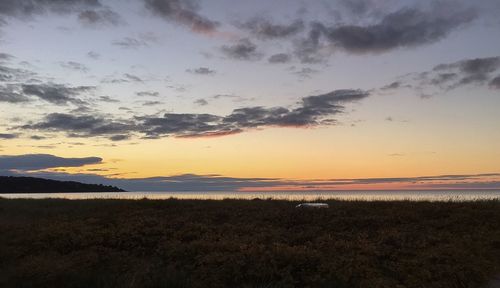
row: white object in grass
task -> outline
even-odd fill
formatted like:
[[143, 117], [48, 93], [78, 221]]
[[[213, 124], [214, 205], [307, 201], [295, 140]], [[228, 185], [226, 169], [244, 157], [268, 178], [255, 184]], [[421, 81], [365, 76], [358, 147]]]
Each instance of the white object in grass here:
[[301, 203], [296, 206], [296, 208], [329, 208], [329, 205], [325, 203]]

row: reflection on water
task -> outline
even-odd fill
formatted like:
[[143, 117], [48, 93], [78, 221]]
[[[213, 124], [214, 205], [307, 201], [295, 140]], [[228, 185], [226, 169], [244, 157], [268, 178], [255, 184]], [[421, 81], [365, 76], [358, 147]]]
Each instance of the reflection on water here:
[[0, 194], [0, 198], [24, 198], [37, 199], [50, 198], [73, 199], [130, 199], [134, 200], [146, 198], [149, 199], [167, 199], [171, 198], [182, 199], [208, 199], [212, 200], [233, 199], [270, 199], [297, 201], [305, 200], [307, 201], [323, 199], [354, 200], [373, 201], [380, 200], [391, 201], [400, 200], [423, 201], [467, 201], [500, 199], [500, 190], [446, 190], [434, 191], [425, 190], [421, 191], [352, 191], [288, 192], [236, 192], [232, 191], [220, 192], [120, 192], [98, 193], [51, 193], [29, 194]]

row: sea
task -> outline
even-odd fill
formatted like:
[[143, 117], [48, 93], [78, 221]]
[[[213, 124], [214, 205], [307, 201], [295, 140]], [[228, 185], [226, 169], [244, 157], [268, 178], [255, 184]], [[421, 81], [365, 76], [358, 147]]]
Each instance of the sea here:
[[48, 198], [78, 200], [85, 199], [120, 199], [137, 200], [146, 199], [157, 200], [174, 198], [175, 199], [219, 200], [230, 199], [244, 199], [248, 200], [259, 199], [267, 199], [297, 201], [309, 201], [307, 202], [326, 200], [363, 201], [453, 201], [457, 202], [464, 201], [495, 200], [500, 200], [500, 190], [425, 190], [383, 191], [379, 190], [375, 191], [371, 190], [367, 191], [350, 191], [317, 191], [255, 192], [228, 191], [214, 192], [191, 192], [187, 191], [167, 192], [104, 192], [96, 193], [92, 192], [86, 193], [34, 193], [12, 194], [0, 194], [0, 198], [13, 199], [44, 199]]

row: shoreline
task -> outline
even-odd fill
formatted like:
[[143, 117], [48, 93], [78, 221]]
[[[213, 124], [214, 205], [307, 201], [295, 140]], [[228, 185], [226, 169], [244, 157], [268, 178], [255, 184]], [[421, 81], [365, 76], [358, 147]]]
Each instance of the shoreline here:
[[106, 198], [60, 198], [56, 197], [38, 198], [26, 198], [18, 197], [14, 198], [4, 197], [0, 193], [0, 200], [11, 201], [19, 200], [26, 201], [68, 201], [75, 202], [82, 201], [80, 202], [91, 201], [122, 201], [127, 202], [150, 201], [190, 201], [211, 202], [234, 201], [250, 202], [267, 201], [279, 202], [296, 203], [323, 202], [372, 203], [404, 203], [408, 202], [415, 203], [485, 203], [491, 202], [500, 203], [500, 198], [482, 199], [455, 199], [453, 198], [436, 200], [426, 199], [347, 199], [329, 198], [307, 199], [259, 198], [248, 199], [240, 198], [230, 198], [232, 197], [218, 199], [184, 198], [178, 198], [174, 197], [155, 199], [157, 198], [112, 198], [114, 197]]
[[471, 190], [459, 191], [455, 190], [425, 191], [385, 191], [381, 190], [373, 191], [347, 191], [326, 192], [265, 192], [261, 193], [257, 192], [235, 192], [231, 191], [217, 192], [181, 191], [159, 192], [69, 192], [47, 193], [0, 193], [0, 198], [9, 199], [60, 199], [81, 200], [92, 199], [139, 200], [143, 199], [156, 200], [181, 199], [186, 200], [253, 200], [257, 199], [264, 200], [279, 200], [309, 202], [314, 201], [380, 201], [451, 202], [500, 201], [500, 190]]

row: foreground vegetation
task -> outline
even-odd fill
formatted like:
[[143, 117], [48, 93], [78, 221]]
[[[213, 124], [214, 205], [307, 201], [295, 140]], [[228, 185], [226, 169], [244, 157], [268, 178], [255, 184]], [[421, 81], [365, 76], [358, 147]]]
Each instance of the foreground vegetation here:
[[155, 201], [95, 200], [70, 201], [66, 200], [0, 200], [0, 287], [447, 287], [485, 287], [500, 271], [500, 202], [441, 203], [421, 202], [351, 202], [329, 201], [330, 209], [294, 209], [296, 203], [287, 201], [237, 200], [212, 201], [178, 200]]

